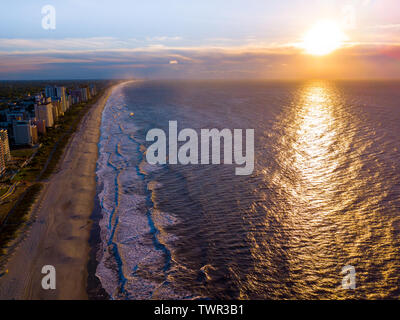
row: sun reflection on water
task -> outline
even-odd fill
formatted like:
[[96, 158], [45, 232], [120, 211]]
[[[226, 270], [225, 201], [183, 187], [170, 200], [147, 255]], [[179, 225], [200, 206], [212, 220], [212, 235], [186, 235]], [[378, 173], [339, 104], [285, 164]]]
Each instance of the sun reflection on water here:
[[285, 114], [278, 125], [283, 125], [284, 131], [280, 139], [278, 155], [279, 165], [285, 169], [287, 174], [282, 176], [281, 172], [277, 171], [274, 178], [279, 180], [286, 187], [285, 191], [290, 192], [296, 201], [300, 200], [305, 201], [309, 204], [320, 206], [322, 198], [325, 203], [332, 199], [337, 191], [338, 181], [334, 173], [345, 160], [343, 157], [352, 140], [352, 131], [344, 135], [343, 130], [346, 125], [346, 117], [342, 115], [345, 111], [341, 109], [338, 93], [332, 88], [323, 83], [317, 83], [306, 86], [300, 90], [295, 103]]
[[[388, 181], [381, 183], [383, 166], [374, 154], [366, 152], [372, 141], [373, 130], [367, 127], [351, 113], [341, 93], [334, 85], [323, 82], [312, 82], [300, 88], [294, 96], [290, 105], [286, 106], [280, 115], [266, 145], [274, 145], [274, 165], [263, 169], [265, 188], [263, 209], [266, 213], [263, 221], [265, 232], [263, 236], [253, 234], [249, 237], [253, 243], [252, 254], [256, 262], [254, 274], [264, 274], [265, 280], [279, 278], [285, 286], [272, 281], [268, 285], [274, 297], [318, 298], [325, 297], [333, 298], [362, 297], [361, 291], [347, 292], [340, 290], [341, 280], [340, 270], [344, 265], [353, 264], [359, 272], [358, 277], [370, 282], [371, 275], [364, 271], [370, 268], [376, 268], [374, 259], [384, 259], [393, 256], [396, 247], [390, 242], [391, 234], [391, 220], [382, 221], [379, 204], [387, 193], [383, 188], [385, 184], [390, 185]], [[252, 291], [258, 286], [257, 276], [249, 277], [249, 285]], [[375, 272], [380, 275], [396, 272], [394, 268], [390, 270]], [[375, 283], [364, 283], [364, 287], [377, 285]], [[371, 251], [369, 246], [373, 246], [381, 251]], [[251, 211], [258, 211], [256, 204]], [[358, 130], [366, 131], [361, 135]], [[382, 280], [382, 286], [388, 285]]]
[[304, 182], [309, 183], [313, 186], [317, 186], [322, 183], [326, 183], [330, 174], [334, 171], [338, 164], [335, 160], [335, 153], [341, 150], [335, 150], [334, 145], [338, 138], [338, 133], [334, 125], [334, 117], [332, 114], [332, 102], [326, 88], [322, 87], [312, 87], [306, 89], [304, 93], [304, 100], [298, 110], [296, 115], [297, 121], [297, 129], [295, 133], [296, 139], [292, 148], [295, 152], [293, 162], [294, 167], [301, 175]]

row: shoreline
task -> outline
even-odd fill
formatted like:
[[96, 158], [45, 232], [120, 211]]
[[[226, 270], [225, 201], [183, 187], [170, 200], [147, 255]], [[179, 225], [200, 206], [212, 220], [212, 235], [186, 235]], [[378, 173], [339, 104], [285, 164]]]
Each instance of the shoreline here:
[[[90, 218], [92, 222], [92, 226], [90, 232], [89, 240], [90, 252], [87, 267], [88, 276], [87, 277], [87, 285], [86, 289], [89, 300], [109, 300], [110, 296], [103, 287], [100, 280], [96, 275], [97, 267], [99, 263], [98, 259], [98, 253], [101, 248], [101, 244], [102, 244], [100, 235], [101, 229], [99, 223], [102, 217], [100, 202], [98, 196], [103, 186], [96, 185], [96, 193], [94, 200], [94, 206], [93, 211]], [[97, 176], [96, 178], [96, 183], [97, 185]]]
[[[95, 174], [96, 186], [96, 191], [94, 199], [94, 206], [90, 218], [92, 222], [89, 239], [89, 243], [90, 249], [87, 266], [87, 283], [86, 287], [87, 295], [89, 300], [109, 300], [112, 298], [103, 287], [100, 280], [96, 274], [97, 267], [99, 263], [98, 257], [99, 253], [102, 248], [101, 229], [99, 224], [101, 219], [103, 218], [101, 204], [100, 205], [99, 195], [104, 185], [99, 185], [97, 175]], [[99, 127], [99, 136], [97, 145], [100, 146], [101, 132], [101, 128], [102, 120]], [[100, 153], [100, 149], [98, 148], [95, 173], [97, 172], [97, 163]], [[124, 82], [117, 85], [113, 88], [123, 86], [132, 81]], [[105, 109], [103, 107], [102, 116]]]
[[[44, 184], [43, 188], [32, 209], [32, 213], [35, 217], [22, 242], [9, 259], [7, 265], [8, 273], [0, 278], [0, 300], [19, 299], [88, 299], [87, 285], [88, 281], [89, 254], [92, 249], [89, 240], [92, 228], [97, 222], [92, 220], [97, 192], [96, 171], [102, 114], [109, 97], [115, 88], [123, 83], [109, 87], [96, 103], [92, 105], [80, 122], [77, 130], [71, 137], [58, 164], [57, 169]], [[41, 272], [43, 265], [53, 265], [56, 270], [56, 290], [42, 290], [41, 281], [44, 276]]]

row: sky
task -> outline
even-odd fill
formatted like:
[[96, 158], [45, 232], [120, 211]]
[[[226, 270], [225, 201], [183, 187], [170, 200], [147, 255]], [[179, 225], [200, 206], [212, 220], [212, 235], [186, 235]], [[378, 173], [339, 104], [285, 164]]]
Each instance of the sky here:
[[[108, 0], [15, 0], [1, 2], [0, 19], [0, 79], [92, 79], [96, 78], [209, 79], [300, 79], [311, 78], [356, 79], [400, 79], [400, 1], [396, 0], [204, 0]], [[326, 20], [333, 21], [347, 37], [338, 49], [324, 56], [315, 56], [307, 53], [302, 46], [303, 38], [316, 23]], [[49, 11], [41, 12], [45, 5], [51, 5], [56, 13], [50, 17], [56, 24], [43, 27], [43, 19], [49, 23]]]

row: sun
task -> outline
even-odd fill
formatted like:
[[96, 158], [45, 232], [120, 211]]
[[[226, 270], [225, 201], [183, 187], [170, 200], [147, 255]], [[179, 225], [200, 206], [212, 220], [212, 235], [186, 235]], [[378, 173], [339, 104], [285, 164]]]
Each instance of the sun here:
[[343, 44], [348, 38], [343, 32], [340, 28], [338, 24], [333, 21], [320, 21], [313, 26], [305, 35], [302, 42], [301, 46], [305, 51], [307, 53], [313, 55], [321, 56], [329, 54], [343, 46]]

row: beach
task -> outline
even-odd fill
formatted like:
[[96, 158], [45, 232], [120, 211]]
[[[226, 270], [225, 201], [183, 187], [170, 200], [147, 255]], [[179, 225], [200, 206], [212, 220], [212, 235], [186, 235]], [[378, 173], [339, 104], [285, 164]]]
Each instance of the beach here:
[[[90, 247], [88, 242], [92, 225], [90, 217], [93, 211], [96, 192], [96, 181], [95, 172], [98, 155], [98, 144], [103, 109], [114, 87], [110, 87], [90, 109], [82, 120], [77, 130], [71, 138], [58, 165], [56, 172], [43, 184], [43, 188], [31, 212], [36, 217], [25, 237], [13, 254], [7, 265], [8, 273], [0, 278], [0, 299], [87, 299], [87, 266], [89, 258]], [[44, 276], [41, 272], [44, 265], [51, 265], [55, 267], [56, 273], [56, 290], [46, 290], [42, 289], [41, 281]]]

